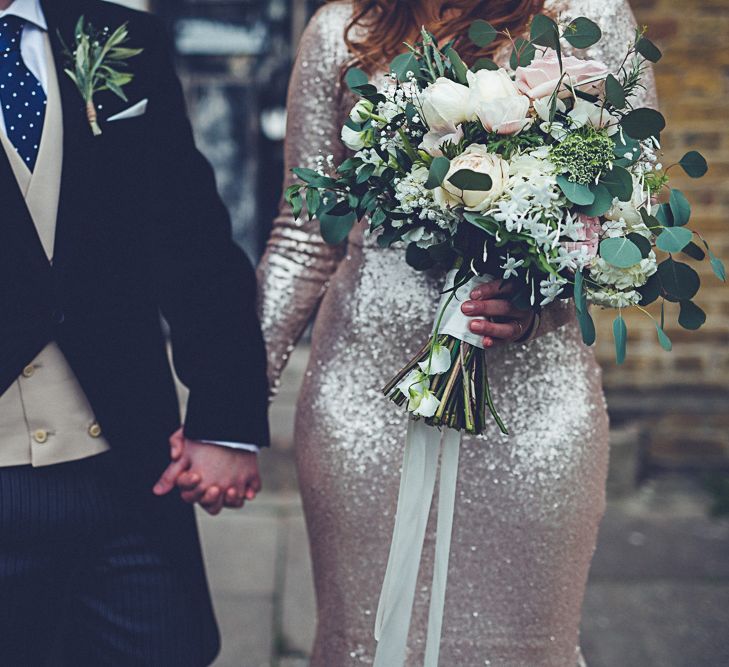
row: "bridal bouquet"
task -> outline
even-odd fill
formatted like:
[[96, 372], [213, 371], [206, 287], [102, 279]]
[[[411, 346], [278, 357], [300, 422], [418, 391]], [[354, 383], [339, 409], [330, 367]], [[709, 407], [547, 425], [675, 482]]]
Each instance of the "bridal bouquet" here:
[[[626, 57], [615, 72], [599, 61], [564, 54], [563, 42], [580, 51], [601, 39], [600, 27], [584, 16], [565, 24], [539, 14], [533, 20], [529, 39], [508, 37], [513, 46], [508, 70], [483, 57], [468, 68], [454, 48], [454, 41], [441, 47], [425, 29], [421, 40], [391, 62], [390, 75], [378, 89], [359, 68], [349, 69], [344, 80], [359, 98], [341, 132], [342, 140], [354, 154], [339, 165], [322, 156], [316, 169], [293, 169], [301, 181], [285, 192], [297, 217], [305, 210], [320, 221], [322, 237], [333, 245], [344, 241], [355, 222], [365, 220], [380, 245], [406, 244], [405, 259], [414, 269], [425, 270], [439, 264], [450, 270], [432, 336], [419, 353], [383, 389], [394, 401], [431, 425], [481, 433], [492, 415], [504, 433], [508, 430], [498, 415], [489, 388], [486, 359], [478, 337], [468, 332], [456, 304], [478, 283], [499, 278], [510, 285], [509, 296], [517, 306], [538, 312], [556, 299], [573, 299], [586, 345], [596, 340], [589, 304], [617, 310], [613, 328], [618, 364], [625, 359], [627, 331], [623, 310], [634, 307], [654, 320], [659, 345], [670, 351], [672, 343], [664, 331], [665, 302], [680, 304], [678, 322], [687, 329], [698, 329], [706, 316], [693, 300], [700, 287], [699, 275], [683, 258], [703, 260], [707, 253], [716, 276], [725, 281], [725, 268], [699, 233], [688, 228], [691, 206], [681, 191], [669, 186], [669, 173], [678, 166], [695, 179], [707, 172], [706, 160], [696, 151], [689, 152], [675, 165], [661, 165], [660, 134], [666, 123], [654, 108], [636, 108], [631, 101], [641, 87], [647, 61], [657, 62], [662, 54], [641, 30], [626, 36]], [[485, 21], [475, 21], [468, 37], [482, 48], [496, 39], [497, 31]], [[660, 298], [661, 306], [658, 320], [645, 307]]]

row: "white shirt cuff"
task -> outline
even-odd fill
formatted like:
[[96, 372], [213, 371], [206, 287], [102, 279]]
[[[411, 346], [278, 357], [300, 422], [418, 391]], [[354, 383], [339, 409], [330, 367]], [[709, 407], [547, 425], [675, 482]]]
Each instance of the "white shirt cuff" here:
[[249, 443], [241, 443], [224, 441], [204, 440], [200, 442], [229, 448], [234, 449], [247, 451], [255, 453], [259, 453], [260, 449], [257, 445]]

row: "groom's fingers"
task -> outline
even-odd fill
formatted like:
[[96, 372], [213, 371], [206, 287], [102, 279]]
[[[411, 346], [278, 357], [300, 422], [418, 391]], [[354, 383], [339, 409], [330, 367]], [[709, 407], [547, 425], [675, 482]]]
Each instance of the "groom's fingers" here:
[[224, 495], [218, 486], [211, 486], [205, 493], [200, 502], [200, 504], [209, 514], [214, 515], [218, 514], [222, 509], [224, 499]]
[[189, 458], [185, 457], [173, 462], [165, 470], [153, 488], [153, 493], [158, 496], [167, 495], [175, 486], [176, 481], [179, 475], [189, 468], [191, 464]]
[[189, 470], [182, 473], [177, 479], [176, 484], [183, 491], [193, 491], [201, 483], [201, 476], [197, 473], [196, 473]]

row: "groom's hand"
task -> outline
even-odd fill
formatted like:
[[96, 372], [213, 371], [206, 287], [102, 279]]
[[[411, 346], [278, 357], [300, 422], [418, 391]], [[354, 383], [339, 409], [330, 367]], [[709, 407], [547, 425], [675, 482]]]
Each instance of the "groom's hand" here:
[[261, 489], [261, 481], [259, 473], [257, 457], [255, 453], [189, 440], [185, 438], [181, 428], [170, 439], [172, 461], [155, 485], [154, 490], [155, 495], [166, 495], [177, 485], [180, 489], [182, 498], [189, 503], [198, 502], [209, 514], [217, 515], [224, 507], [241, 508], [246, 500], [253, 500]]

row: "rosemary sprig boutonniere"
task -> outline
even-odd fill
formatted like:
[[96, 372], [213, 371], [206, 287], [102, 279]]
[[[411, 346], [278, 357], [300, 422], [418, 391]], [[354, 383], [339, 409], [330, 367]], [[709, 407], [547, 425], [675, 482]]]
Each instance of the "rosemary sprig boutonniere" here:
[[127, 60], [141, 53], [143, 49], [128, 48], [124, 46], [128, 39], [127, 23], [122, 25], [112, 32], [107, 26], [101, 30], [97, 30], [81, 16], [75, 26], [73, 49], [69, 48], [61, 39], [66, 60], [65, 72], [73, 80], [85, 102], [88, 121], [94, 136], [100, 135], [102, 131], [99, 125], [93, 96], [100, 91], [109, 90], [125, 101], [128, 100], [122, 88], [133, 80], [134, 74], [124, 71], [128, 66]]

